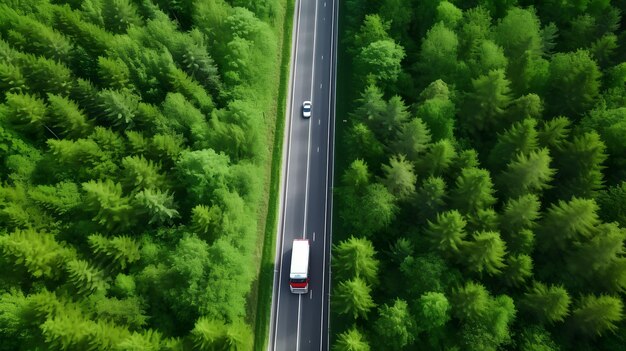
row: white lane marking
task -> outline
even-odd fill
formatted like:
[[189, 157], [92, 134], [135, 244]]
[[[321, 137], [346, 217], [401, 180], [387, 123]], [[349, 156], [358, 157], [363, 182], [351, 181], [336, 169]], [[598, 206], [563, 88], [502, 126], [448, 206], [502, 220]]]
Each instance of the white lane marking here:
[[318, 125], [321, 125], [321, 119], [318, 119]]
[[320, 83], [320, 91], [322, 88], [322, 83]]
[[[311, 139], [311, 125], [309, 122], [308, 127], [308, 139], [306, 171], [305, 192], [304, 216], [303, 231], [303, 238], [306, 238], [307, 219], [308, 211], [308, 201], [309, 185], [310, 161]], [[315, 61], [316, 41], [317, 29], [318, 7], [318, 3], [316, 0], [315, 5], [314, 25], [313, 46], [312, 59], [311, 80], [311, 84], [310, 88], [311, 94], [311, 101], [316, 101], [313, 97], [313, 88], [315, 73]], [[298, 351], [299, 345], [297, 345], [296, 351]]]
[[325, 59], [324, 58], [323, 54], [321, 57], [321, 60]]
[[298, 308], [297, 327], [297, 331], [296, 346], [296, 350], [299, 350], [300, 329], [301, 321], [301, 304], [302, 298], [301, 300], [302, 295], [300, 293], [298, 296]]
[[315, 241], [316, 235], [315, 231], [314, 233], [313, 231], [313, 241]]
[[[310, 292], [309, 296], [310, 294], [310, 300], [312, 300], [313, 293], [312, 295], [312, 290], [311, 288]], [[309, 342], [310, 344], [310, 341]]]
[[318, 145], [317, 150], [318, 154], [320, 150], [319, 146]]

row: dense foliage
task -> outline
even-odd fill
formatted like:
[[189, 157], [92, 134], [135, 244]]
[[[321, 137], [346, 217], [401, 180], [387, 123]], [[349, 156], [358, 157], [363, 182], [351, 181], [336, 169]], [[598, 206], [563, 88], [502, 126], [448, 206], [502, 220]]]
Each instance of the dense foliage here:
[[332, 313], [333, 350], [623, 350], [625, 343], [624, 305], [626, 288], [626, 55], [625, 1], [621, 0], [547, 1], [345, 0], [343, 4], [340, 61], [340, 102], [338, 120], [338, 171], [335, 201]]
[[258, 270], [266, 198], [266, 188], [273, 137], [277, 74], [279, 67], [279, 35], [275, 30], [284, 15], [284, 0], [203, 0], [199, 1], [101, 0], [9, 0], [0, 2], [0, 252], [0, 350], [251, 350], [254, 318], [249, 300]]

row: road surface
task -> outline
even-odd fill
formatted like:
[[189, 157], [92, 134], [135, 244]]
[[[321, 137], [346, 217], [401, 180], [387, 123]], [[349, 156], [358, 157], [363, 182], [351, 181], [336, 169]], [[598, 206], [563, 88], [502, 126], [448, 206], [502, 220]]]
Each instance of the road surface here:
[[[287, 119], [284, 146], [281, 194], [270, 333], [268, 349], [274, 351], [293, 351], [328, 350], [329, 282], [330, 271], [332, 170], [333, 162], [334, 99], [338, 0], [296, 0], [295, 6], [290, 83], [287, 101]], [[308, 238], [311, 244], [310, 263], [310, 292], [305, 295], [290, 294], [288, 282], [291, 253], [291, 244], [294, 238]], [[312, 101], [312, 115], [308, 120], [302, 117], [301, 105], [304, 100]]]

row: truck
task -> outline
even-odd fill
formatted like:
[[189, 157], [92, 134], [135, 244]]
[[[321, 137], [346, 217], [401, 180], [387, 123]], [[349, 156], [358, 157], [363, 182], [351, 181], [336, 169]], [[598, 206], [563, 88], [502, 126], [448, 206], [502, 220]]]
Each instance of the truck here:
[[289, 279], [289, 284], [291, 292], [295, 294], [304, 294], [308, 293], [309, 287], [309, 255], [310, 251], [309, 242], [307, 239], [294, 239], [293, 241], [292, 248], [291, 263]]

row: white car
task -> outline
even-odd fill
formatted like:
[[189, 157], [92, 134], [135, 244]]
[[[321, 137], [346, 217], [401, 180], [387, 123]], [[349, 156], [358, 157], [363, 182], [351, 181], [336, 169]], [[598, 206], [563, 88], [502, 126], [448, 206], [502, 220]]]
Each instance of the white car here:
[[311, 113], [312, 103], [309, 101], [304, 101], [302, 107], [302, 114], [304, 118], [309, 118], [311, 117]]

